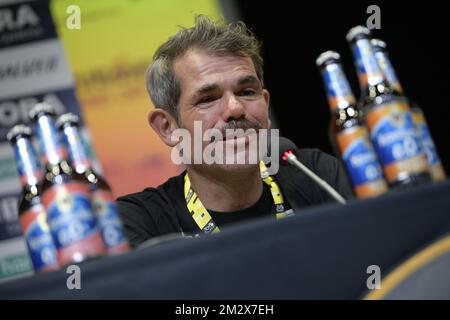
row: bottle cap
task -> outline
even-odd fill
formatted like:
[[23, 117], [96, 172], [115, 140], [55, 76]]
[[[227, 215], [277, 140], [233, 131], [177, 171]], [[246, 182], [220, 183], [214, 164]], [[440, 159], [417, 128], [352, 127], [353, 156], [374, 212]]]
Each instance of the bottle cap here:
[[72, 113], [66, 113], [62, 115], [61, 115], [56, 122], [56, 127], [60, 130], [62, 129], [65, 124], [69, 123], [75, 125], [79, 125], [79, 117], [76, 115]]
[[22, 124], [17, 124], [19, 125], [15, 125], [12, 129], [11, 128], [7, 134], [7, 140], [11, 142], [18, 136], [21, 135], [25, 135], [29, 137], [32, 135], [32, 131], [30, 127]]
[[349, 30], [346, 36], [347, 41], [350, 42], [354, 40], [358, 35], [365, 35], [369, 36], [371, 35], [371, 31], [367, 28], [363, 26], [355, 26]]
[[386, 43], [383, 41], [379, 39], [372, 39], [371, 42], [371, 44], [375, 50], [382, 51], [384, 51], [387, 47]]
[[319, 68], [320, 67], [326, 62], [329, 60], [334, 60], [338, 61], [340, 60], [340, 56], [337, 52], [333, 51], [326, 51], [322, 53], [321, 53], [316, 60], [316, 64]]
[[44, 102], [40, 102], [42, 103], [38, 103], [30, 110], [29, 115], [29, 117], [34, 120], [36, 116], [40, 113], [44, 113], [52, 115], [56, 115], [56, 111], [54, 107], [48, 103]]

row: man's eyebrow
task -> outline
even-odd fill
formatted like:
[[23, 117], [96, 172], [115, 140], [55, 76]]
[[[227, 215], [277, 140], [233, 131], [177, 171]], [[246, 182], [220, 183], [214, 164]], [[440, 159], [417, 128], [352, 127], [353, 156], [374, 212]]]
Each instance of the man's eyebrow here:
[[205, 93], [216, 90], [216, 89], [220, 87], [218, 85], [213, 83], [214, 84], [206, 84], [202, 86], [195, 92], [195, 96], [199, 96]]
[[[215, 90], [219, 88], [219, 85], [215, 83], [211, 83], [209, 84], [205, 84], [195, 91], [195, 97], [201, 96], [201, 95]], [[260, 83], [259, 79], [256, 77], [252, 75], [248, 75], [243, 77], [238, 80], [237, 84], [240, 85], [254, 83]]]
[[238, 85], [248, 84], [251, 83], [258, 83], [260, 82], [258, 78], [252, 75], [248, 75], [243, 77], [238, 80]]

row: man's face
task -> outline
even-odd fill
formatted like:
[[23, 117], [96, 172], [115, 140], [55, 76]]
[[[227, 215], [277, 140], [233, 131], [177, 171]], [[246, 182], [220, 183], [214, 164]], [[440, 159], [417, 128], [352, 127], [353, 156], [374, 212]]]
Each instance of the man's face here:
[[[256, 129], [267, 129], [269, 125], [268, 115], [269, 95], [268, 91], [263, 89], [257, 76], [251, 57], [229, 56], [214, 56], [198, 50], [191, 50], [174, 62], [174, 70], [180, 83], [181, 91], [179, 102], [179, 124], [191, 133], [192, 142], [194, 138], [194, 121], [200, 121], [202, 125], [202, 136], [205, 131], [212, 128], [219, 129], [224, 135], [224, 140], [214, 143], [222, 143], [227, 145], [245, 143], [248, 148], [248, 139], [226, 139], [225, 129]], [[203, 141], [203, 150], [210, 143]]]

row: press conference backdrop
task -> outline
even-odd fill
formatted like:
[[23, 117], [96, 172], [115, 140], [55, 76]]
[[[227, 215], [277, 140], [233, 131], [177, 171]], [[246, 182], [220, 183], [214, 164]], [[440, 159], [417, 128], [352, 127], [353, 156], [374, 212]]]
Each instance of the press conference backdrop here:
[[36, 101], [45, 100], [55, 105], [60, 113], [67, 110], [80, 115], [81, 111], [74, 89], [74, 80], [64, 53], [64, 48], [56, 33], [48, 6], [47, 1], [15, 2], [1, 8], [0, 35], [0, 136], [0, 234], [0, 278], [31, 272], [31, 268], [25, 246], [21, 236], [17, 213], [17, 201], [21, 189], [17, 175], [13, 151], [6, 138], [7, 131], [14, 125], [20, 123], [30, 124], [27, 113]]
[[[186, 26], [193, 25], [193, 13], [203, 13], [216, 18], [220, 16], [219, 4], [212, 0], [180, 0], [146, 1], [117, 0], [113, 1], [67, 0], [40, 1], [0, 0], [0, 281], [31, 273], [32, 269], [18, 223], [17, 208], [20, 186], [14, 161], [13, 151], [6, 139], [6, 133], [13, 126], [19, 123], [30, 124], [27, 115], [34, 103], [44, 100], [52, 103], [60, 113], [68, 111], [78, 114], [82, 120], [83, 133], [87, 139], [92, 155], [96, 155], [103, 166], [101, 169], [117, 195], [136, 191], [148, 186], [156, 186], [181, 170], [170, 162], [170, 151], [163, 146], [148, 127], [146, 117], [152, 106], [145, 88], [144, 73], [157, 46], [177, 30], [179, 25]], [[80, 29], [69, 29], [67, 21], [74, 11], [68, 11], [69, 5], [76, 5], [80, 10]]]

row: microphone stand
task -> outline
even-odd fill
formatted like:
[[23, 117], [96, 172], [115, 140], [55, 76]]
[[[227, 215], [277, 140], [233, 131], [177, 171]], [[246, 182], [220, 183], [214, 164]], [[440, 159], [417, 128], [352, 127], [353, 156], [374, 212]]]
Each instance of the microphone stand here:
[[324, 190], [338, 202], [342, 204], [346, 204], [346, 200], [326, 182], [315, 174], [298, 160], [296, 156], [291, 152], [287, 152], [285, 155], [286, 157], [286, 161], [290, 164], [295, 166], [316, 182], [320, 187]]

